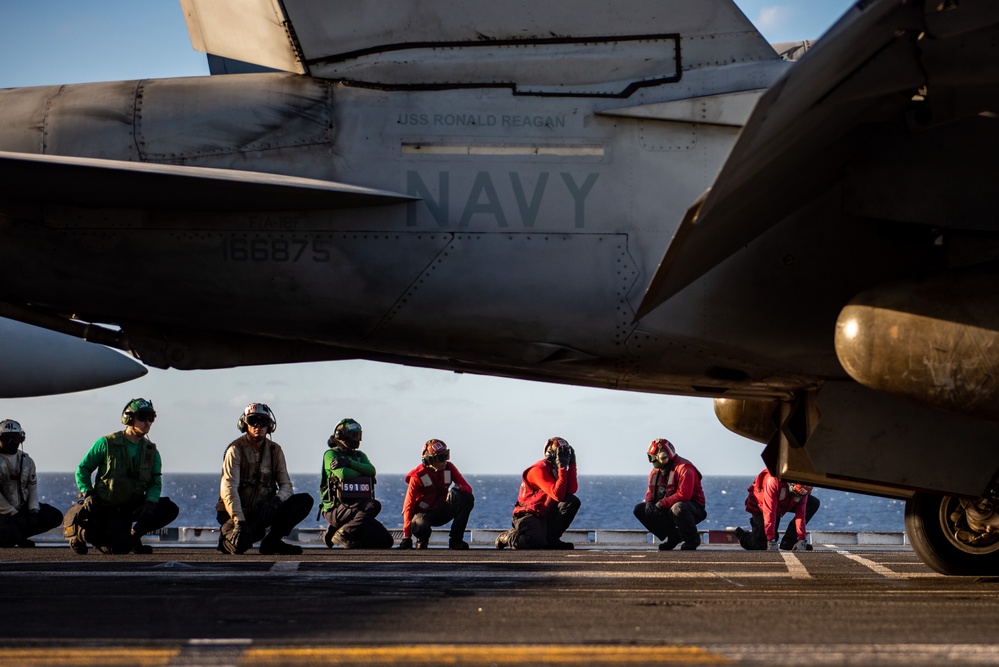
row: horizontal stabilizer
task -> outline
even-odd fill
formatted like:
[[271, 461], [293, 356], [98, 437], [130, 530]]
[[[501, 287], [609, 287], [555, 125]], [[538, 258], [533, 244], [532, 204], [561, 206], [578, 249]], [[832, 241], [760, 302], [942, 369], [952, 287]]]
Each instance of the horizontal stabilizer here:
[[601, 115], [624, 117], [646, 120], [657, 120], [675, 122], [742, 127], [748, 120], [756, 104], [765, 91], [761, 90], [751, 90], [723, 94], [697, 97], [601, 111]]
[[0, 197], [37, 202], [100, 208], [227, 211], [238, 210], [312, 210], [347, 208], [404, 203], [415, 199], [409, 195], [320, 180], [273, 174], [234, 170], [6, 152], [0, 151]]
[[101, 345], [5, 318], [0, 318], [0, 365], [5, 370], [0, 376], [0, 398], [31, 397], [76, 392], [125, 382], [145, 375], [148, 371], [143, 365], [122, 354]]

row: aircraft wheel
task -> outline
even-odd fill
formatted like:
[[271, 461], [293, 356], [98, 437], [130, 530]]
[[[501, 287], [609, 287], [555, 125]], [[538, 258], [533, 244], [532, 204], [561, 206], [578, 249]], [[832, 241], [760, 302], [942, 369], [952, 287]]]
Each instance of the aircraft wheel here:
[[[905, 517], [906, 531], [915, 552], [929, 567], [941, 574], [962, 576], [999, 574], [999, 531], [972, 529], [968, 523], [968, 511], [981, 510], [981, 500], [977, 501], [951, 496], [918, 493], [906, 502]], [[994, 514], [989, 523], [995, 522], [998, 515]]]

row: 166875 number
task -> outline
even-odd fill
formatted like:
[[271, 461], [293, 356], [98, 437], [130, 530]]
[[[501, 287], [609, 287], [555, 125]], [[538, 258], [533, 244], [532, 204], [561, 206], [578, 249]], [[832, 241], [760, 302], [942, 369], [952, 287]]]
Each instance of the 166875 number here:
[[235, 262], [297, 262], [301, 261], [326, 262], [331, 261], [331, 242], [322, 239], [282, 238], [225, 238], [223, 242], [223, 260]]

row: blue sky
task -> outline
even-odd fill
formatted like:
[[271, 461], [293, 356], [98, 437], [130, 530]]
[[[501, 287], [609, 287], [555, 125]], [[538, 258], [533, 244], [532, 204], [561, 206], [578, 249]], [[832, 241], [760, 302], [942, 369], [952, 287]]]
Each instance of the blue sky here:
[[[422, 442], [435, 436], [451, 446], [453, 460], [465, 474], [518, 473], [540, 456], [545, 439], [557, 434], [568, 439], [577, 449], [581, 474], [647, 474], [646, 446], [655, 437], [667, 437], [706, 474], [754, 475], [762, 466], [759, 456], [762, 446], [729, 433], [714, 418], [711, 400], [617, 392], [457, 374], [357, 361], [210, 371], [158, 371], [125, 385], [61, 396], [0, 401], [0, 417], [20, 420], [28, 433], [25, 448], [35, 459], [40, 471], [72, 471], [95, 438], [118, 429], [121, 407], [134, 396], [151, 398], [160, 415], [150, 436], [161, 447], [165, 472], [217, 472], [225, 445], [238, 435], [234, 423], [248, 401], [268, 402], [280, 421], [274, 439], [285, 447], [292, 472], [318, 472], [329, 431], [341, 417], [354, 417], [364, 426], [364, 448], [382, 474], [403, 473], [417, 464]], [[206, 56], [192, 50], [178, 0], [34, 0], [0, 3], [0, 87], [207, 75]], [[739, 0], [738, 5], [770, 42], [816, 39], [852, 5], [845, 0], [789, 0], [782, 2]]]

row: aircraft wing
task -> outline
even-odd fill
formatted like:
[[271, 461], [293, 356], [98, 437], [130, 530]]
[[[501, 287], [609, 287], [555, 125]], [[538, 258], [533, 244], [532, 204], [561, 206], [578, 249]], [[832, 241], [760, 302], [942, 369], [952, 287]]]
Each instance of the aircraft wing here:
[[[983, 1], [926, 3], [905, 3], [885, 0], [858, 2], [760, 100], [713, 186], [689, 208], [648, 288], [635, 317], [641, 318], [809, 201], [845, 180], [843, 175], [858, 146], [879, 132], [907, 124], [910, 133], [953, 119], [980, 113], [982, 101], [996, 89], [991, 48], [999, 21], [999, 3]], [[936, 173], [939, 154], [910, 150], [912, 159], [898, 162], [897, 168]], [[879, 192], [869, 184], [860, 186], [881, 202], [877, 217], [894, 218], [882, 209], [898, 206], [913, 193]], [[912, 136], [904, 134], [891, 148], [914, 144]]]
[[257, 211], [331, 209], [405, 203], [416, 198], [404, 194], [320, 180], [257, 172], [100, 159], [28, 154], [0, 151], [0, 197], [80, 206], [119, 208], [155, 208], [159, 210], [253, 210]]

